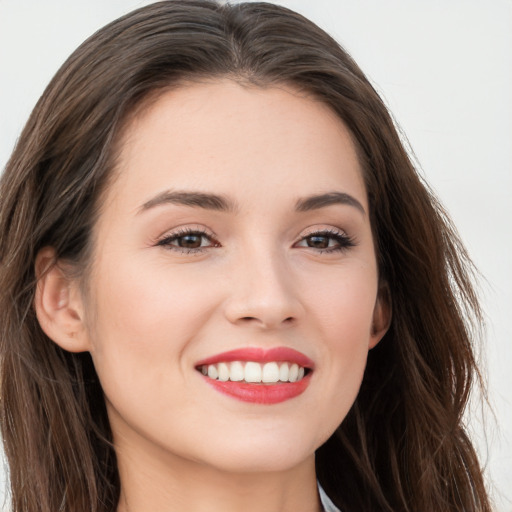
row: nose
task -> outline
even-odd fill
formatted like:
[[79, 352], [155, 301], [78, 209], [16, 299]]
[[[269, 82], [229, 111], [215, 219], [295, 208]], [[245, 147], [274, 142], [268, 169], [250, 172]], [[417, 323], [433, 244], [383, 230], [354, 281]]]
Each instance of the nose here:
[[231, 273], [229, 297], [225, 303], [225, 316], [232, 323], [240, 325], [251, 325], [265, 329], [273, 329], [280, 328], [294, 324], [299, 320], [303, 312], [303, 308], [294, 278], [282, 257], [266, 253], [258, 255], [254, 254], [244, 258]]

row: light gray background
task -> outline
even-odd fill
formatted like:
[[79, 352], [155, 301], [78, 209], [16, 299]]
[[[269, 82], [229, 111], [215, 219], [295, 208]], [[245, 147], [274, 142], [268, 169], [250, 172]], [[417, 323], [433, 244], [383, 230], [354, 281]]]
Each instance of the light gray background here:
[[[329, 32], [349, 50], [382, 95], [407, 136], [426, 177], [447, 207], [483, 276], [482, 297], [488, 321], [483, 357], [486, 362], [491, 404], [496, 414], [486, 412], [486, 436], [477, 407], [467, 415], [474, 438], [487, 465], [487, 477], [493, 484], [493, 494], [498, 512], [512, 512], [512, 330], [509, 323], [512, 312], [512, 92], [512, 0], [282, 0], [283, 4], [304, 14]], [[0, 169], [4, 166], [26, 119], [45, 86], [64, 60], [86, 37], [109, 21], [135, 8], [152, 2], [129, 0], [0, 0]], [[0, 504], [4, 478], [0, 466]]]

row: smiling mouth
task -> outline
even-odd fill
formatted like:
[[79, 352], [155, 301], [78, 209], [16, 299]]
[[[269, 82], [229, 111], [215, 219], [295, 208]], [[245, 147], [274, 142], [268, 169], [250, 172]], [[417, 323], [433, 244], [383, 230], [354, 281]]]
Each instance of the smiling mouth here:
[[314, 362], [302, 353], [288, 347], [277, 347], [266, 349], [259, 347], [245, 347], [218, 354], [196, 363], [195, 369], [201, 374], [204, 381], [214, 389], [224, 395], [245, 402], [250, 402], [254, 404], [276, 404], [290, 400], [304, 393], [309, 386], [315, 366]]
[[262, 363], [251, 361], [233, 361], [229, 362], [221, 362], [213, 364], [206, 364], [202, 365], [197, 368], [202, 374], [210, 379], [222, 382], [244, 382], [250, 384], [261, 384], [272, 385], [286, 383], [294, 383], [302, 380], [305, 376], [309, 374], [310, 370], [295, 363], [284, 361], [274, 361]]

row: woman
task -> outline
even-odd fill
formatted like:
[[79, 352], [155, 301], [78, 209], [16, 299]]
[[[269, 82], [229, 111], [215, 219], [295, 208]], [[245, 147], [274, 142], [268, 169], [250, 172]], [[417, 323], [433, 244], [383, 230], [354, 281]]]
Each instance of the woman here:
[[490, 510], [477, 458], [460, 422], [476, 369], [471, 346], [472, 323], [480, 321], [468, 257], [443, 210], [415, 173], [384, 105], [355, 63], [329, 36], [304, 18], [283, 8], [265, 4], [220, 5], [202, 1], [174, 1], [155, 4], [125, 16], [96, 33], [75, 52], [56, 75], [33, 112], [1, 179], [1, 275], [2, 433], [9, 462], [13, 511], [278, 510]]

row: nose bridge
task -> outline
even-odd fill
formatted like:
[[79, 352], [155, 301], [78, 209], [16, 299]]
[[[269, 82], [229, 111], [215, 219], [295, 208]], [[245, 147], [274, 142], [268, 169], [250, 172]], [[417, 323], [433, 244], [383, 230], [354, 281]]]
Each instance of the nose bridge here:
[[289, 324], [300, 316], [301, 307], [297, 292], [294, 285], [290, 269], [285, 254], [276, 249], [270, 249], [267, 244], [262, 244], [257, 247], [251, 244], [251, 248], [239, 256], [234, 267], [231, 282], [230, 294], [226, 308], [226, 315], [231, 322], [254, 323], [267, 328], [277, 327], [284, 324]]

